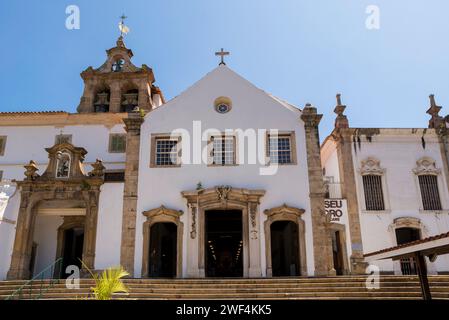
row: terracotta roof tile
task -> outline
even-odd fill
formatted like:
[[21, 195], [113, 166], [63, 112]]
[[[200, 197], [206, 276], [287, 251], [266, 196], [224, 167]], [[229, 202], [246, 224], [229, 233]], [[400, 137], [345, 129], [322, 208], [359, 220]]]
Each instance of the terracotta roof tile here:
[[400, 245], [393, 247], [388, 248], [370, 253], [364, 255], [364, 257], [372, 256], [374, 255], [392, 251], [394, 250], [403, 248], [424, 243], [449, 237], [449, 232], [445, 233], [444, 233], [426, 238], [410, 242]]
[[33, 115], [50, 114], [66, 114], [69, 112], [63, 111], [28, 111], [30, 112], [24, 111], [26, 112], [0, 112], [0, 116], [5, 115]]

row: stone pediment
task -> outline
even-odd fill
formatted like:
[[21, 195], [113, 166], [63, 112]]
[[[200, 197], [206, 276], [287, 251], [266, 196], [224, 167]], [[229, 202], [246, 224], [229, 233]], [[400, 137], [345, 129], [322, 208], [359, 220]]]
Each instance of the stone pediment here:
[[230, 186], [217, 186], [212, 188], [202, 189], [190, 191], [184, 191], [180, 194], [190, 203], [199, 203], [203, 204], [212, 203], [238, 203], [245, 204], [251, 202], [260, 203], [260, 198], [265, 195], [265, 190], [256, 189], [234, 188]]
[[95, 163], [92, 164], [93, 170], [87, 174], [84, 167], [84, 159], [87, 152], [84, 148], [75, 146], [70, 143], [64, 142], [45, 149], [48, 153], [49, 161], [47, 167], [42, 175], [38, 174], [39, 169], [36, 162], [32, 160], [28, 164], [24, 166], [26, 170], [24, 182], [48, 182], [50, 181], [69, 182], [73, 181], [77, 183], [81, 180], [85, 181], [90, 180], [96, 180], [103, 181], [103, 177], [105, 168], [103, 165], [101, 160], [97, 159]]

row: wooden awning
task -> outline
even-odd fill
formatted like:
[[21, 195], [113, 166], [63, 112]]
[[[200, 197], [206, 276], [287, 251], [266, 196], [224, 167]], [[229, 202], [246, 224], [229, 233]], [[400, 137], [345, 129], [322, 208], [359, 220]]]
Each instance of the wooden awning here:
[[365, 261], [369, 262], [377, 260], [390, 259], [396, 260], [400, 259], [414, 256], [418, 252], [424, 256], [429, 256], [447, 254], [449, 253], [449, 232], [438, 235], [415, 241], [411, 242], [401, 245], [366, 254], [364, 255]]
[[427, 268], [425, 260], [426, 255], [432, 261], [437, 258], [438, 255], [449, 254], [449, 232], [419, 240], [393, 247], [370, 253], [364, 255], [365, 261], [370, 262], [377, 260], [390, 259], [396, 260], [404, 258], [412, 258], [416, 259], [419, 279], [423, 297], [426, 300], [431, 300], [431, 295], [430, 288], [427, 276]]

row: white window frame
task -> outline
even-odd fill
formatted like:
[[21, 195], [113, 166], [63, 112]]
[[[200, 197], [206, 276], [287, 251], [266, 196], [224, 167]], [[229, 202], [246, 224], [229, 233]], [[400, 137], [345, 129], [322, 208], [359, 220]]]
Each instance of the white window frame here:
[[[271, 133], [268, 129], [267, 131], [266, 138], [266, 149], [267, 165], [271, 164], [281, 166], [296, 165], [297, 163], [296, 139], [294, 131], [287, 131], [279, 132], [276, 134]], [[270, 153], [271, 155], [270, 144], [270, 136], [277, 136], [277, 138], [286, 138], [286, 136], [289, 140], [290, 148], [290, 162], [286, 163], [272, 163], [271, 160]]]
[[[181, 142], [181, 136], [170, 136], [170, 134], [153, 134], [151, 137], [151, 143], [150, 168], [168, 168], [179, 167], [181, 166], [182, 152], [181, 147], [182, 149]], [[176, 163], [172, 164], [157, 164], [157, 142], [162, 140], [171, 141], [176, 141], [176, 151], [177, 156]]]
[[[237, 148], [238, 140], [236, 135], [227, 133], [222, 133], [218, 134], [213, 134], [209, 135], [208, 141], [208, 145], [207, 149], [208, 153], [208, 166], [218, 167], [222, 167], [237, 166], [238, 164], [237, 159], [238, 161]], [[233, 159], [232, 163], [214, 163], [214, 142], [217, 138], [221, 140], [225, 139], [234, 141], [233, 142], [233, 149], [232, 151], [233, 155]], [[227, 150], [221, 150], [220, 153], [225, 154], [226, 154]]]

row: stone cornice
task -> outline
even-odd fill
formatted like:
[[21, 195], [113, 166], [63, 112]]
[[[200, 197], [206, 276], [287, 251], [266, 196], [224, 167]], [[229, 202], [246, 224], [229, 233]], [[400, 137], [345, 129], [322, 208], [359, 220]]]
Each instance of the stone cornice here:
[[283, 205], [269, 209], [264, 210], [264, 214], [270, 217], [277, 214], [292, 214], [298, 217], [300, 217], [305, 211], [304, 209], [294, 208], [296, 207], [291, 207], [284, 203]]
[[56, 127], [61, 126], [90, 125], [103, 125], [110, 126], [123, 124], [123, 119], [128, 117], [128, 113], [77, 113], [73, 114], [65, 112], [19, 112], [15, 113], [0, 113], [0, 126], [52, 126]]
[[180, 193], [189, 203], [193, 204], [198, 202], [202, 203], [223, 202], [236, 202], [245, 203], [250, 202], [259, 203], [261, 197], [265, 196], [265, 190], [258, 189], [254, 190], [239, 188], [233, 188], [229, 186], [217, 186], [212, 188], [196, 190], [192, 191], [184, 191]]
[[183, 214], [183, 210], [176, 210], [167, 208], [162, 205], [158, 208], [153, 209], [146, 211], [145, 210], [142, 214], [148, 218], [152, 218], [153, 217], [162, 215], [163, 216], [169, 216], [173, 218], [177, 219]]

